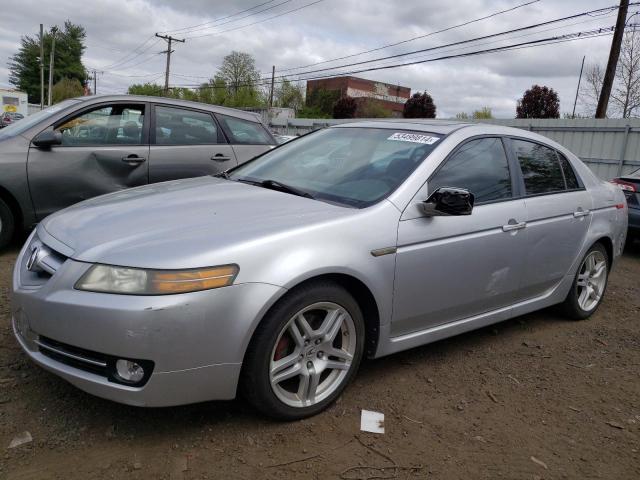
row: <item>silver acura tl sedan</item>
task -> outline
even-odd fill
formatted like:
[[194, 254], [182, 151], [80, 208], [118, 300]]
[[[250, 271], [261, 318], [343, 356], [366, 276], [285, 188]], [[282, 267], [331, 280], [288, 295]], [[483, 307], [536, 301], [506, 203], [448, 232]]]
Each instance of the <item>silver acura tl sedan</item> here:
[[281, 419], [297, 419], [320, 412], [336, 399], [356, 373], [363, 356], [375, 358], [435, 341], [559, 303], [570, 318], [585, 319], [597, 309], [605, 292], [608, 275], [625, 242], [628, 209], [621, 189], [600, 180], [569, 150], [532, 132], [497, 126], [417, 120], [350, 123], [318, 131], [280, 146], [243, 165], [217, 175], [149, 185], [91, 199], [51, 215], [38, 225], [19, 255], [14, 271], [12, 316], [16, 338], [30, 359], [87, 392], [123, 403], [142, 406], [167, 406], [234, 397], [240, 391], [262, 412]]

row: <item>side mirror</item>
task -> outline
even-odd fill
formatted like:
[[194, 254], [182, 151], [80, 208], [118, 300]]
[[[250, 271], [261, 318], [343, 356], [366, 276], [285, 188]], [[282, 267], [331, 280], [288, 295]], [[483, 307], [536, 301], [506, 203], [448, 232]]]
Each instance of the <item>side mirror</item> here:
[[429, 196], [427, 200], [419, 204], [420, 209], [425, 216], [450, 216], [469, 215], [472, 213], [474, 202], [474, 195], [465, 189], [452, 187], [440, 187]]
[[62, 144], [62, 135], [59, 131], [54, 131], [52, 126], [36, 135], [32, 140], [33, 145], [37, 147], [49, 147], [54, 145], [58, 145]]

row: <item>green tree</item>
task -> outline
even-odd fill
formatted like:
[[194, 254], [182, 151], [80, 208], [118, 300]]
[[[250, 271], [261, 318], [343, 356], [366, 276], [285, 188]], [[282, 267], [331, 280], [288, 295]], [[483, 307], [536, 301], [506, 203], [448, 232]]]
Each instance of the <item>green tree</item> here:
[[[64, 78], [77, 81], [84, 85], [87, 77], [87, 72], [81, 60], [82, 55], [85, 49], [84, 41], [86, 35], [83, 27], [66, 21], [62, 30], [54, 27], [44, 34], [44, 47], [45, 79], [48, 78], [49, 62], [53, 36], [55, 35], [55, 49], [53, 83], [57, 83]], [[18, 89], [27, 93], [29, 102], [38, 104], [40, 100], [40, 71], [39, 64], [40, 48], [39, 35], [32, 36], [26, 35], [21, 38], [21, 43], [18, 52], [11, 57], [8, 64], [9, 70], [9, 82]], [[45, 98], [48, 94], [46, 80], [45, 81]]]
[[128, 94], [135, 95], [162, 96], [164, 96], [164, 91], [163, 87], [154, 83], [146, 83], [142, 84], [133, 84], [128, 87]]
[[304, 95], [302, 87], [294, 84], [285, 78], [275, 89], [274, 94], [274, 105], [280, 107], [287, 108], [291, 108], [297, 111], [303, 107], [304, 103]]
[[306, 117], [309, 118], [330, 118], [333, 113], [333, 106], [340, 98], [341, 94], [340, 90], [330, 90], [321, 88], [317, 88], [307, 92], [305, 103], [308, 111], [316, 111], [320, 113], [320, 115], [316, 117]]
[[418, 92], [412, 95], [412, 97], [408, 99], [404, 106], [403, 115], [404, 118], [436, 118], [436, 107], [431, 96], [426, 91], [423, 93]]
[[76, 79], [64, 78], [52, 86], [52, 102], [57, 103], [66, 99], [81, 96], [84, 94], [84, 86]]
[[551, 88], [545, 86], [533, 85], [530, 89], [526, 90], [522, 98], [518, 101], [516, 111], [516, 118], [560, 118], [560, 102], [557, 93]]
[[216, 77], [201, 85], [199, 91], [199, 101], [206, 103], [217, 105], [225, 105], [228, 97], [228, 91], [226, 83], [222, 77]]
[[480, 109], [481, 110], [476, 110], [472, 113], [471, 117], [476, 120], [489, 119], [493, 119], [492, 111], [491, 108], [485, 106]]
[[469, 115], [465, 112], [460, 112], [456, 114], [455, 118], [458, 120], [469, 120]]
[[392, 111], [384, 107], [382, 103], [374, 99], [365, 99], [365, 101], [358, 104], [358, 107], [356, 113], [356, 117], [363, 118], [388, 118], [392, 116]]

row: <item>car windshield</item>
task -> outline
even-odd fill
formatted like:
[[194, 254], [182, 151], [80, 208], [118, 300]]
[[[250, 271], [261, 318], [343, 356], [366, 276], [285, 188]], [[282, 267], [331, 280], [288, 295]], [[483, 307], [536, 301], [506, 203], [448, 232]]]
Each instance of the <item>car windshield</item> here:
[[297, 194], [303, 193], [313, 198], [343, 205], [361, 208], [369, 206], [385, 198], [397, 188], [433, 150], [442, 136], [425, 132], [376, 128], [350, 127], [339, 127], [318, 131], [281, 146], [235, 169], [228, 175], [228, 179], [261, 185], [268, 188], [279, 185], [284, 192], [287, 186]]
[[78, 103], [80, 101], [73, 99], [69, 99], [44, 109], [21, 119], [20, 122], [13, 123], [0, 130], [0, 140], [2, 139], [19, 135], [33, 126], [60, 111]]

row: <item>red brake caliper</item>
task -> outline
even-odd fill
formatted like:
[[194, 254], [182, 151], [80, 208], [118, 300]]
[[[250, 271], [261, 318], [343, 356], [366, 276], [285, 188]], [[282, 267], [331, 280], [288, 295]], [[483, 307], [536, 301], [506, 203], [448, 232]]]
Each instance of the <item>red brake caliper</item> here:
[[276, 347], [274, 356], [274, 360], [278, 360], [286, 356], [289, 349], [290, 343], [290, 339], [286, 336], [280, 337], [280, 339]]

